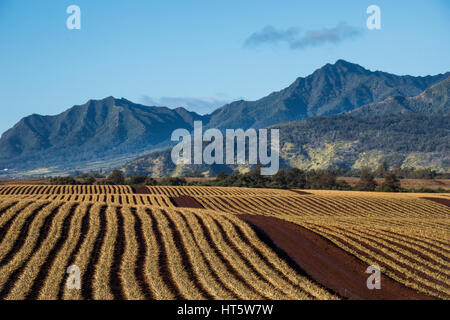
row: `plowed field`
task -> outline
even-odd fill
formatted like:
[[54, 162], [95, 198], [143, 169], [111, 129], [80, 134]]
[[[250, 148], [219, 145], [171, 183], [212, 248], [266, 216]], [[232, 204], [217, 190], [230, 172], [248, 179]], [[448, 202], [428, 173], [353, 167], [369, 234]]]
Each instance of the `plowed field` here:
[[[326, 191], [297, 192], [284, 190], [207, 187], [149, 187], [136, 189], [126, 186], [14, 186], [0, 186], [0, 299], [341, 299], [450, 299], [450, 208], [446, 194], [433, 194], [432, 200], [425, 194], [398, 194]], [[368, 265], [378, 265], [382, 272], [381, 290], [368, 290], [365, 281], [369, 275], [364, 272]], [[80, 271], [81, 290], [68, 287], [68, 266], [77, 266]]]

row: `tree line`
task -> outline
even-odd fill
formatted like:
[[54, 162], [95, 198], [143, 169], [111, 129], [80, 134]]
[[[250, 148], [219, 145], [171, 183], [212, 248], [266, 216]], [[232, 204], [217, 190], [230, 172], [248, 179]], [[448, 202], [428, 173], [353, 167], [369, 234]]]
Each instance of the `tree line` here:
[[[229, 174], [222, 171], [213, 180], [203, 181], [187, 181], [185, 177], [168, 177], [158, 180], [146, 175], [131, 176], [127, 177], [119, 170], [115, 170], [106, 177], [97, 173], [81, 175], [75, 178], [70, 176], [52, 178], [49, 184], [60, 185], [130, 185], [135, 186], [142, 185], [153, 186], [157, 185], [166, 186], [184, 186], [191, 185], [237, 187], [262, 188], [297, 189], [347, 190], [393, 192], [405, 192], [409, 191], [422, 192], [444, 192], [448, 190], [439, 189], [435, 190], [424, 188], [409, 190], [402, 188], [399, 178], [403, 178], [407, 174], [417, 177], [422, 175], [427, 178], [432, 178], [436, 176], [431, 170], [425, 169], [415, 170], [395, 168], [390, 169], [386, 162], [382, 162], [374, 171], [368, 167], [358, 170], [359, 181], [353, 186], [344, 180], [337, 178], [344, 176], [347, 172], [340, 169], [312, 170], [303, 170], [296, 168], [282, 168], [273, 176], [261, 176], [261, 165], [245, 173], [233, 172]], [[379, 183], [374, 178], [383, 178], [383, 182]]]

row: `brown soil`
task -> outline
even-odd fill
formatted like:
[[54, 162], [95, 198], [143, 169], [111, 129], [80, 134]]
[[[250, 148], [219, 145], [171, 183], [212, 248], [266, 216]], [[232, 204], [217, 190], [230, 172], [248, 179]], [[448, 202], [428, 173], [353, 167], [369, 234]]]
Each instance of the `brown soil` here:
[[311, 193], [303, 191], [298, 190], [294, 190], [292, 189], [289, 191], [291, 191], [298, 194], [305, 195], [310, 195]]
[[365, 273], [368, 265], [324, 238], [313, 232], [295, 224], [277, 218], [252, 215], [240, 215], [239, 217], [267, 235], [276, 247], [284, 253], [303, 271], [315, 281], [335, 293], [344, 298], [360, 300], [404, 300], [433, 299], [433, 297], [416, 291], [401, 284], [382, 274], [381, 279], [381, 289], [369, 290], [365, 284], [370, 275]]
[[177, 207], [191, 208], [195, 208], [204, 209], [204, 208], [195, 198], [188, 196], [179, 196], [177, 197], [170, 197], [171, 200], [173, 204]]
[[45, 184], [49, 184], [50, 179], [42, 178], [32, 178], [28, 179], [0, 179], [0, 185], [34, 185]]
[[149, 194], [151, 193], [149, 189], [145, 186], [134, 186], [133, 188], [132, 186], [133, 193], [136, 194]]
[[450, 207], [450, 199], [437, 198], [427, 197], [423, 197], [423, 199], [424, 199], [436, 202], [447, 206]]

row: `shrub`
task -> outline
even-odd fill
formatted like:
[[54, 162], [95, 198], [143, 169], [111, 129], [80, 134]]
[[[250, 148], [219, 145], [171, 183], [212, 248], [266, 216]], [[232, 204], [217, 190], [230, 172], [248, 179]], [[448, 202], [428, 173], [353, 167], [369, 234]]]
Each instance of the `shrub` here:
[[74, 179], [74, 178], [70, 176], [65, 176], [67, 177], [55, 177], [50, 179], [50, 184], [53, 185], [76, 185], [80, 183]]
[[144, 183], [145, 185], [150, 186], [154, 186], [158, 184], [156, 180], [151, 177], [147, 177]]
[[120, 185], [126, 184], [125, 183], [125, 179], [122, 172], [119, 170], [114, 170], [107, 178], [105, 182], [105, 184]]
[[312, 189], [337, 189], [337, 183], [336, 176], [335, 176], [328, 172], [324, 171], [314, 172], [313, 170], [312, 174], [309, 174], [307, 178], [307, 186]]
[[161, 180], [159, 184], [161, 185], [176, 186], [180, 186], [187, 185], [186, 179], [178, 177], [169, 177]]
[[86, 177], [82, 180], [81, 184], [82, 183], [84, 185], [91, 185], [95, 184], [96, 180], [92, 175], [90, 175]]
[[377, 189], [378, 191], [387, 192], [397, 192], [401, 191], [401, 187], [400, 182], [396, 176], [393, 172], [389, 172], [391, 173], [387, 174], [381, 186]]
[[129, 185], [144, 185], [147, 179], [147, 176], [143, 175], [139, 175], [137, 176], [131, 177], [126, 180], [126, 184]]
[[377, 188], [377, 184], [372, 173], [368, 170], [363, 170], [365, 171], [362, 171], [360, 179], [356, 186], [357, 189], [363, 191], [373, 191]]
[[221, 180], [225, 180], [228, 176], [224, 171], [221, 171], [218, 175], [217, 173], [216, 180], [221, 181]]

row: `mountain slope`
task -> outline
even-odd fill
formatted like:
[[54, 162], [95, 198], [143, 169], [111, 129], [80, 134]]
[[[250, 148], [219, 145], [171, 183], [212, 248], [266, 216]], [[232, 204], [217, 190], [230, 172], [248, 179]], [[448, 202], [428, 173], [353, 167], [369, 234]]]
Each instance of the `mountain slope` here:
[[[346, 168], [360, 168], [366, 166], [376, 167], [381, 161], [386, 161], [391, 165], [420, 168], [432, 168], [439, 171], [450, 172], [450, 115], [448, 95], [450, 88], [450, 77], [414, 97], [391, 97], [379, 103], [361, 107], [350, 112], [336, 115], [313, 117], [303, 121], [283, 123], [269, 127], [280, 129], [280, 165], [286, 167], [295, 167], [305, 169]], [[129, 174], [150, 174], [155, 176], [182, 175], [194, 171], [200, 171], [213, 176], [222, 170], [246, 169], [247, 167], [229, 166], [183, 165], [175, 166], [170, 159], [170, 149], [140, 157], [126, 164], [122, 169]]]
[[[393, 114], [357, 117], [346, 114], [310, 118], [306, 120], [281, 124], [270, 127], [280, 129], [280, 166], [307, 169], [346, 168], [360, 168], [366, 166], [376, 167], [381, 161], [386, 161], [392, 166], [423, 168], [432, 168], [438, 171], [450, 172], [450, 115]], [[190, 172], [199, 171], [213, 176], [223, 170], [229, 172], [236, 169], [248, 169], [248, 166], [224, 165], [217, 166], [197, 165], [173, 165], [170, 156], [170, 149], [148, 154], [127, 163], [122, 168], [127, 174], [149, 174], [157, 177], [175, 175], [184, 175]]]
[[36, 161], [40, 159], [47, 163], [91, 159], [95, 159], [100, 157], [152, 149], [161, 146], [167, 146], [167, 141], [174, 129], [181, 128], [191, 129], [194, 121], [202, 118], [198, 115], [180, 108], [173, 110], [163, 107], [148, 107], [133, 103], [125, 99], [116, 99], [111, 97], [101, 100], [91, 100], [80, 106], [75, 106], [57, 116], [48, 116], [32, 115], [23, 119], [11, 129], [3, 134], [0, 140], [0, 163], [6, 163], [16, 161]]
[[438, 114], [442, 115], [450, 113], [450, 102], [449, 98], [450, 94], [450, 76], [444, 80], [434, 85], [419, 95], [414, 97], [397, 96], [393, 96], [381, 102], [361, 107], [351, 111], [349, 113], [355, 116], [382, 114], [408, 113], [431, 114]]
[[373, 72], [362, 67], [339, 59], [334, 65], [327, 64], [306, 78], [299, 78], [287, 88], [256, 101], [236, 101], [221, 108], [212, 113], [208, 127], [225, 128], [261, 128], [277, 123], [301, 120], [314, 116], [318, 116], [342, 113], [372, 103], [381, 101], [393, 95], [414, 96], [419, 94], [426, 89], [449, 76], [450, 73], [423, 77], [399, 76], [379, 71]]
[[332, 116], [312, 118], [304, 121], [281, 124], [273, 127], [280, 129], [280, 142], [281, 156], [289, 166], [307, 169], [315, 169], [335, 167], [344, 168], [360, 168], [364, 166], [376, 167], [381, 161], [386, 161], [392, 166], [423, 168], [421, 167], [430, 167], [436, 170], [449, 172], [450, 168], [450, 114], [440, 115], [400, 114], [376, 115], [357, 117], [350, 115], [342, 114]]

